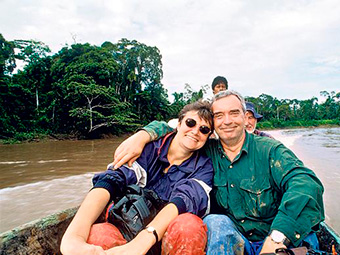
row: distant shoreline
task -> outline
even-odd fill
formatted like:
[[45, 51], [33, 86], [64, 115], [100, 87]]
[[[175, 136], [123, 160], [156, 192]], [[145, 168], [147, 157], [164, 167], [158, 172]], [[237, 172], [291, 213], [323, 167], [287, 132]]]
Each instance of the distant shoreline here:
[[338, 124], [323, 124], [325, 125], [311, 126], [291, 126], [283, 127], [267, 128], [262, 128], [259, 130], [264, 131], [281, 130], [294, 129], [300, 129], [317, 128], [325, 128], [340, 127], [340, 125]]
[[[73, 135], [61, 134], [54, 134], [50, 135], [42, 134], [33, 134], [33, 137], [26, 139], [21, 140], [17, 140], [12, 138], [8, 139], [2, 139], [0, 140], [0, 144], [6, 145], [7, 144], [13, 144], [30, 143], [50, 141], [74, 140], [91, 140], [93, 139], [84, 139], [77, 137]], [[334, 123], [316, 125], [304, 126], [288, 126], [290, 125], [279, 127], [275, 127], [266, 125], [262, 125], [265, 127], [261, 127], [262, 122], [258, 123], [258, 129], [262, 131], [283, 130], [291, 129], [314, 128], [323, 128], [340, 127], [340, 123], [339, 125], [335, 119]], [[106, 134], [99, 138], [94, 138], [93, 140], [102, 139], [113, 139], [119, 137], [126, 137], [126, 138], [134, 134], [130, 132], [120, 135]]]

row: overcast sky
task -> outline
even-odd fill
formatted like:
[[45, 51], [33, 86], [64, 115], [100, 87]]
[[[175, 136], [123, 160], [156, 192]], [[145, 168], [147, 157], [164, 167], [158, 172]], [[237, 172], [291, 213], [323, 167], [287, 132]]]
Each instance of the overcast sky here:
[[33, 39], [47, 44], [55, 54], [66, 44], [79, 43], [88, 43], [99, 46], [106, 41], [115, 43], [122, 38], [134, 39], [149, 46], [156, 46], [162, 54], [164, 76], [162, 82], [170, 95], [174, 92], [183, 92], [185, 83], [190, 84], [196, 91], [204, 84], [210, 84], [215, 76], [220, 75], [225, 76], [229, 82], [229, 88], [236, 90], [247, 96], [258, 96], [264, 92], [280, 99], [286, 98], [308, 99], [314, 96], [318, 97], [321, 90], [340, 92], [340, 0], [214, 0], [205, 1], [201, 0], [66, 0], [0, 0], [0, 31], [6, 40], [23, 39]]

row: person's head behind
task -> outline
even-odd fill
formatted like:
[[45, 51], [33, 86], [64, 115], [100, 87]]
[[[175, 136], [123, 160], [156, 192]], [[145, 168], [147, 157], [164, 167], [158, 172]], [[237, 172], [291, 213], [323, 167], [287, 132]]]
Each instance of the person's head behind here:
[[197, 150], [203, 146], [213, 130], [213, 119], [211, 109], [211, 104], [207, 102], [199, 101], [184, 106], [180, 112], [178, 118], [177, 132], [176, 136], [181, 146], [191, 151]]
[[257, 113], [256, 109], [254, 104], [250, 102], [246, 102], [246, 126], [245, 126], [248, 133], [252, 133], [255, 131], [257, 123], [263, 118], [263, 116]]
[[244, 98], [238, 92], [230, 90], [226, 90], [218, 93], [214, 96], [212, 105], [212, 109], [214, 117], [214, 127], [222, 142], [231, 145], [238, 142], [243, 138], [245, 129], [245, 116], [246, 108]]
[[228, 82], [226, 78], [222, 76], [218, 76], [216, 77], [215, 77], [211, 85], [212, 89], [214, 95], [221, 91], [223, 91], [228, 89]]

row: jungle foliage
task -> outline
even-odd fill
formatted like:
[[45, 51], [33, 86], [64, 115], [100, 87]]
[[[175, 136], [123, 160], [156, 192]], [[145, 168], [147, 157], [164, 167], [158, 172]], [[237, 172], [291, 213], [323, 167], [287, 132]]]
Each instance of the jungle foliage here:
[[[19, 140], [32, 139], [39, 135], [63, 135], [86, 138], [94, 138], [108, 133], [117, 135], [131, 131], [154, 120], [168, 120], [175, 117], [181, 108], [186, 104], [202, 98], [210, 87], [206, 85], [202, 86], [199, 91], [194, 91], [189, 84], [185, 84], [184, 91], [173, 93], [174, 101], [170, 104], [167, 92], [162, 83], [162, 57], [158, 48], [149, 46], [134, 40], [122, 39], [115, 43], [105, 42], [100, 46], [77, 43], [63, 47], [58, 53], [52, 55], [48, 46], [41, 42], [30, 40], [21, 40], [7, 41], [0, 33], [0, 139], [15, 139]], [[327, 100], [319, 105], [317, 97], [307, 100], [287, 99], [279, 100], [269, 95], [263, 94], [258, 97], [248, 97], [247, 100], [254, 102], [265, 117], [262, 123], [264, 127], [279, 127], [291, 122], [309, 123], [309, 121], [331, 120], [332, 123], [339, 123], [340, 107], [340, 93], [322, 91], [321, 95]], [[20, 63], [23, 67], [17, 68]]]

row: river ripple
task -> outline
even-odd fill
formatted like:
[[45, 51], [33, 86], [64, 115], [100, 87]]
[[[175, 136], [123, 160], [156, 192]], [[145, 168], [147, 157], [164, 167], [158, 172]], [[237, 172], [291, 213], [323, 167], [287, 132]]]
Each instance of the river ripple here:
[[[1, 220], [0, 233], [17, 226], [61, 210], [79, 205], [91, 187], [91, 179], [94, 173], [105, 170], [107, 164], [112, 161], [113, 152], [123, 138], [110, 139], [77, 141], [53, 141], [13, 145], [0, 145], [0, 216]], [[297, 156], [304, 162], [306, 166], [314, 170], [325, 186], [324, 200], [326, 211], [326, 222], [340, 234], [340, 220], [337, 214], [340, 209], [337, 200], [340, 195], [340, 127], [338, 128], [325, 128], [282, 130], [269, 131], [272, 135], [294, 151]]]

